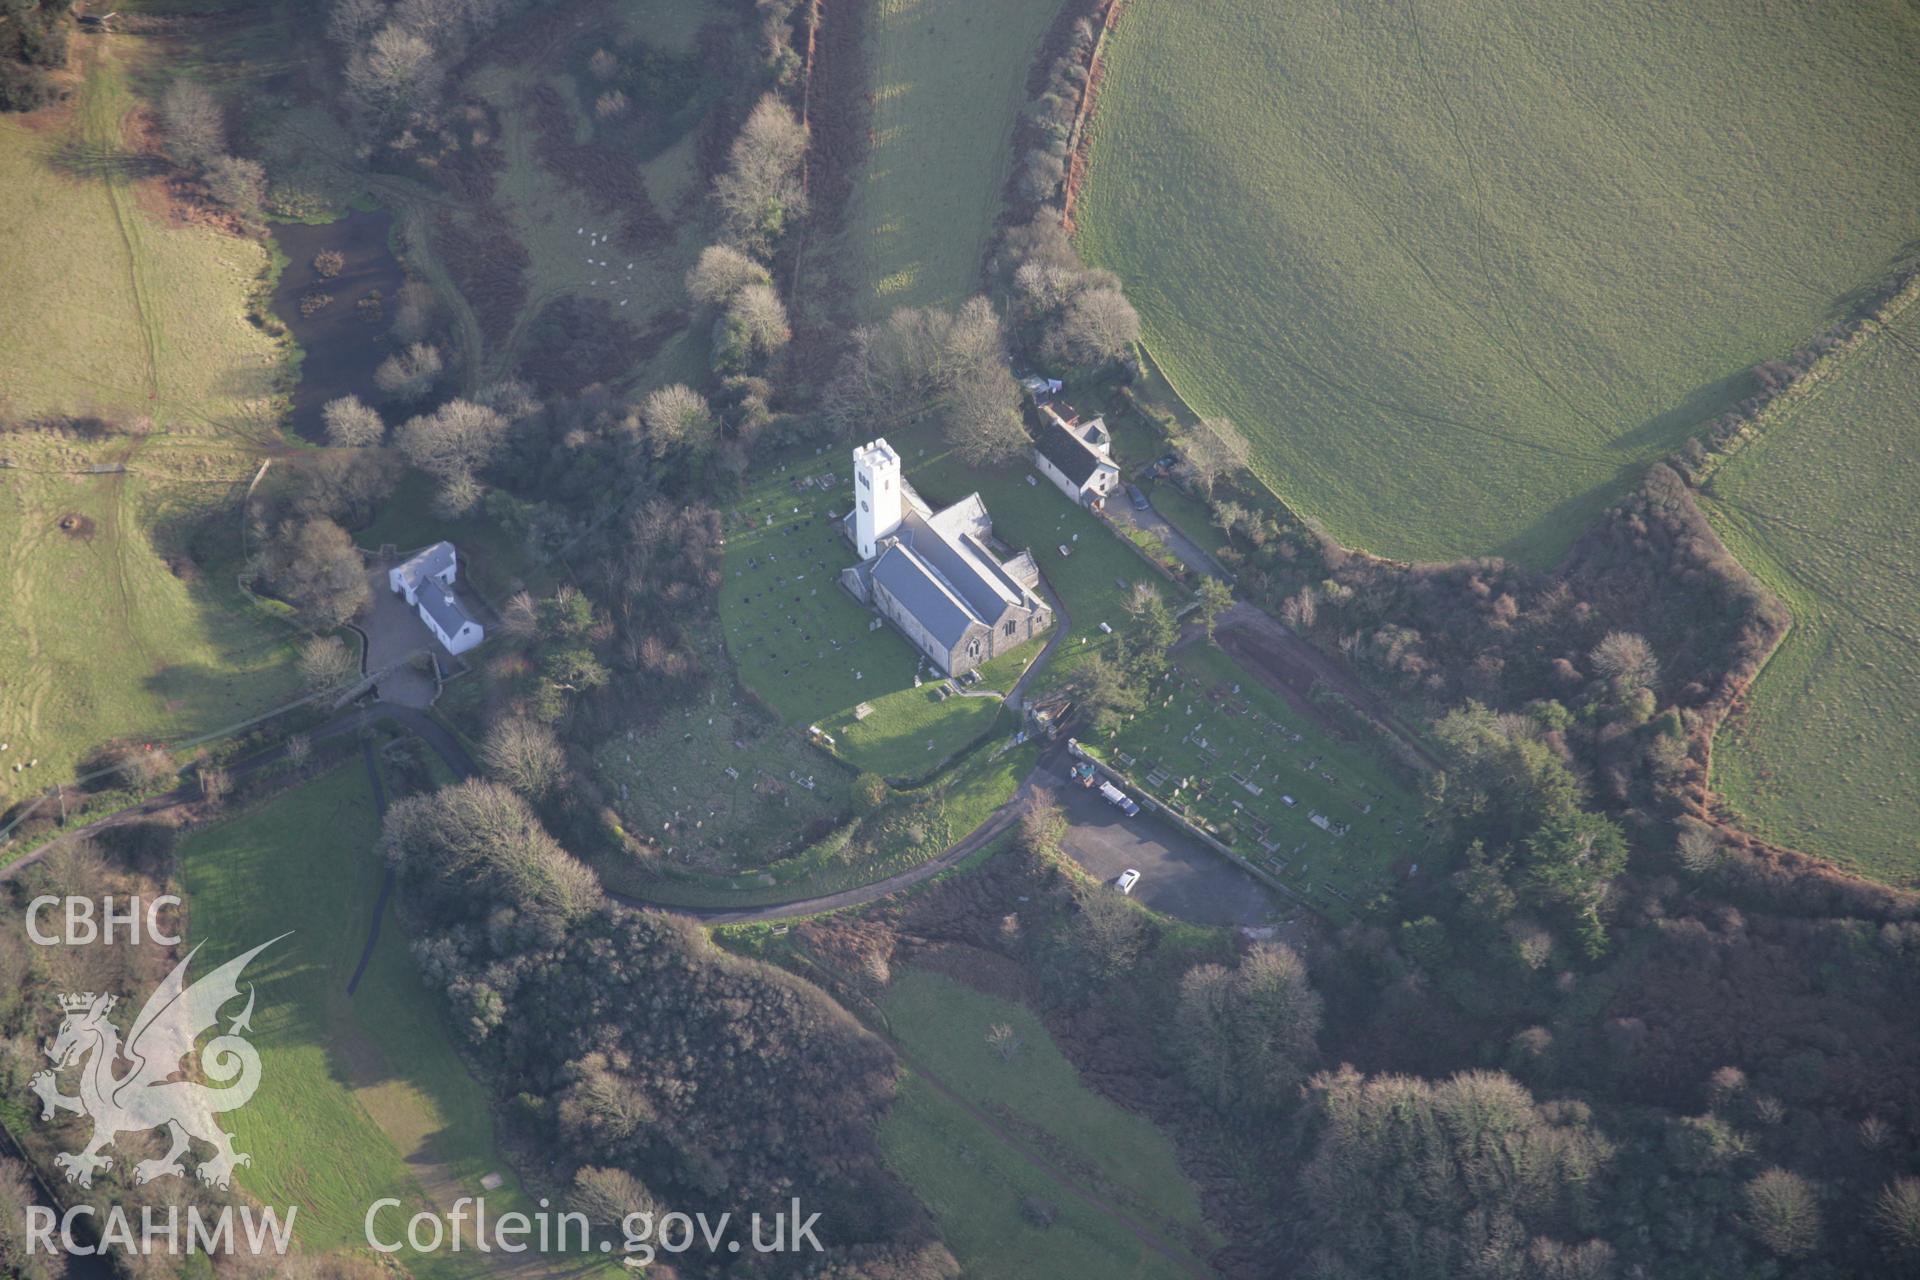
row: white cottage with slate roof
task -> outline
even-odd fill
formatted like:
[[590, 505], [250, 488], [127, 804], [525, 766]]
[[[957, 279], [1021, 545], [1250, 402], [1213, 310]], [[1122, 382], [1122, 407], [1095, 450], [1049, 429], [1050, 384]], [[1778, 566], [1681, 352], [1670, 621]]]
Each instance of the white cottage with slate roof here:
[[978, 493], [936, 512], [904, 480], [899, 455], [882, 437], [854, 450], [855, 504], [844, 523], [861, 561], [843, 572], [840, 580], [855, 597], [871, 605], [898, 629], [947, 676], [960, 676], [1052, 626], [1053, 611], [1038, 594], [1039, 569], [1028, 551], [1004, 560], [992, 549], [992, 522]]
[[418, 552], [389, 571], [390, 589], [417, 609], [420, 619], [450, 653], [457, 655], [476, 647], [484, 638], [484, 627], [468, 613], [451, 589], [457, 575], [457, 552], [452, 543], [443, 541]]

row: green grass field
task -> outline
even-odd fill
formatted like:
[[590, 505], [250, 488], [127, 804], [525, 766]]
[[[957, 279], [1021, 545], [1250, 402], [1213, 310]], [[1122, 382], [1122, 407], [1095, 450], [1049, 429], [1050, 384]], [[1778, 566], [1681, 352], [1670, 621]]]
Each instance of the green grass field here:
[[[12, 451], [22, 468], [0, 472], [0, 581], [8, 603], [0, 612], [0, 651], [6, 655], [0, 686], [0, 741], [11, 745], [0, 757], [0, 802], [71, 776], [81, 757], [111, 738], [176, 741], [244, 720], [299, 696], [289, 627], [247, 601], [235, 585], [239, 547], [238, 512], [229, 538], [203, 568], [189, 562], [178, 524], [229, 508], [230, 486], [166, 476], [166, 449], [149, 447], [150, 464], [135, 460], [142, 474], [67, 474], [25, 471], [26, 466], [61, 462], [32, 435], [0, 441], [0, 453]], [[71, 534], [59, 526], [70, 517], [92, 523]], [[16, 775], [10, 766], [36, 758], [39, 766]], [[231, 460], [215, 456], [208, 465], [222, 471]]]
[[976, 291], [983, 251], [1001, 205], [1001, 189], [1010, 167], [1013, 127], [1023, 106], [1026, 74], [1057, 6], [1049, 0], [967, 0], [963, 3], [928, 0], [881, 0], [873, 9], [868, 37], [873, 106], [871, 153], [857, 183], [845, 245], [858, 315], [874, 320], [901, 306], [952, 306]]
[[[1020, 1003], [987, 995], [941, 975], [911, 970], [897, 977], [880, 1005], [889, 1029], [912, 1058], [1046, 1161], [1145, 1230], [1202, 1260], [1220, 1241], [1202, 1217], [1197, 1191], [1180, 1169], [1171, 1142], [1150, 1123], [1100, 1097], [1085, 1086], [1036, 1016]], [[970, 1275], [1043, 1275], [1072, 1280], [1121, 1276], [1157, 1277], [1185, 1274], [1169, 1260], [1151, 1251], [1110, 1217], [1064, 1190], [1050, 1173], [916, 1075], [910, 1077], [879, 1133], [888, 1159], [935, 1214], [943, 1237]], [[1061, 1216], [1050, 1228], [1039, 1228], [1022, 1217], [1021, 1203], [1032, 1195], [1057, 1208]], [[1003, 1060], [985, 1038], [996, 1023], [1012, 1027], [1021, 1044], [1011, 1061]]]
[[[361, 951], [383, 869], [374, 848], [379, 827], [367, 774], [358, 761], [185, 838], [180, 849], [192, 943], [205, 945], [189, 976], [291, 929], [292, 935], [262, 954], [245, 976], [259, 991], [253, 1024], [263, 1063], [261, 1088], [247, 1106], [222, 1117], [254, 1163], [238, 1172], [239, 1184], [266, 1204], [300, 1206], [294, 1239], [303, 1253], [364, 1249], [363, 1218], [373, 1200], [400, 1197], [409, 1207], [381, 1220], [388, 1228], [429, 1203], [443, 1209], [460, 1195], [480, 1195], [483, 1175], [501, 1171], [508, 1185], [487, 1194], [491, 1211], [531, 1208], [492, 1141], [492, 1119], [484, 1089], [466, 1070], [451, 1045], [444, 1009], [417, 976], [403, 929], [390, 907], [369, 970], [351, 999], [344, 990]], [[407, 1256], [408, 1269], [429, 1277], [486, 1273], [466, 1255]]]
[[[76, 40], [84, 71], [70, 105], [30, 117], [0, 116], [0, 380], [0, 412], [22, 418], [97, 415], [124, 424], [150, 419], [150, 434], [89, 439], [65, 432], [26, 431], [0, 437], [0, 561], [7, 606], [0, 610], [0, 741], [12, 744], [0, 773], [0, 803], [67, 776], [78, 758], [109, 738], [179, 739], [246, 719], [295, 695], [288, 629], [238, 593], [239, 515], [232, 502], [258, 465], [257, 445], [275, 439], [288, 351], [246, 320], [250, 294], [269, 267], [267, 251], [254, 241], [163, 220], [123, 134], [137, 100], [129, 84], [146, 66], [141, 43]], [[231, 535], [202, 537], [199, 566], [188, 555], [197, 524], [232, 510]], [[88, 473], [89, 467], [125, 464], [126, 474]], [[39, 767], [16, 775], [10, 765], [38, 757]]]
[[1751, 691], [1748, 711], [1728, 724], [1715, 743], [1713, 783], [1749, 823], [1765, 835], [1890, 883], [1911, 884], [1920, 873], [1920, 605], [1920, 537], [1911, 514], [1920, 498], [1920, 469], [1912, 455], [1920, 430], [1920, 307], [1907, 313], [1715, 473], [1704, 505], [1730, 548], [1788, 602], [1795, 624]]
[[128, 86], [129, 64], [139, 56], [113, 41], [85, 42], [85, 72], [71, 106], [33, 117], [0, 116], [0, 298], [0, 409], [20, 417], [62, 414], [150, 418], [170, 433], [273, 435], [286, 349], [246, 320], [248, 296], [268, 270], [268, 252], [258, 243], [199, 226], [173, 227], [153, 216], [123, 131], [136, 100]]
[[[1418, 861], [1427, 842], [1419, 801], [1392, 778], [1367, 748], [1329, 735], [1213, 647], [1198, 643], [1178, 652], [1171, 673], [1148, 692], [1148, 706], [1110, 740], [1090, 739], [1082, 744], [1143, 789], [1207, 825], [1245, 857], [1274, 874], [1328, 916], [1340, 919], [1388, 884], [1395, 863]], [[1314, 823], [1315, 814], [1327, 819], [1327, 829]]]
[[1256, 468], [1268, 485], [1343, 540], [1383, 554], [1423, 559], [1498, 551], [1537, 565], [1552, 561], [1636, 472], [1745, 389], [1737, 374], [1828, 323], [1842, 295], [1879, 275], [1911, 237], [1920, 181], [1919, 12], [1898, 0], [1754, 8], [1721, 0], [1653, 9], [1576, 0], [1529, 6], [1498, 0], [1439, 6], [1274, 5], [1263, 0], [1135, 0], [1110, 43], [1091, 180], [1078, 212], [1079, 240], [1089, 259], [1119, 272], [1143, 315], [1152, 352], [1196, 409], [1232, 416], [1256, 442]]

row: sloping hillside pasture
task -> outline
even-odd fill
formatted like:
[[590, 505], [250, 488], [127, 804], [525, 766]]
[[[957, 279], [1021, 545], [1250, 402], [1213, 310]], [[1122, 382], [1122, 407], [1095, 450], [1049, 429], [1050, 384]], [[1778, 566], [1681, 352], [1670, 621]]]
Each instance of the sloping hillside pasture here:
[[[372, 1201], [389, 1194], [405, 1202], [381, 1223], [395, 1240], [411, 1213], [435, 1204], [443, 1213], [459, 1195], [480, 1195], [480, 1177], [498, 1171], [508, 1175], [508, 1185], [487, 1194], [490, 1210], [531, 1209], [492, 1141], [492, 1120], [484, 1088], [467, 1072], [450, 1043], [446, 1012], [417, 975], [402, 927], [389, 906], [369, 968], [352, 998], [344, 991], [362, 950], [383, 871], [375, 846], [379, 826], [368, 778], [358, 761], [186, 838], [180, 849], [192, 943], [205, 945], [192, 972], [204, 972], [240, 952], [292, 930], [254, 962], [245, 976], [259, 991], [253, 1022], [263, 1065], [260, 1090], [248, 1105], [223, 1117], [254, 1162], [236, 1172], [239, 1185], [266, 1204], [300, 1206], [294, 1239], [301, 1252], [365, 1251], [363, 1220]], [[468, 1252], [406, 1257], [409, 1270], [428, 1277], [487, 1274], [468, 1242]]]
[[[1022, 1004], [978, 991], [942, 975], [915, 970], [897, 976], [880, 1003], [888, 1028], [908, 1054], [957, 1094], [1139, 1226], [1201, 1258], [1219, 1241], [1203, 1217], [1197, 1191], [1181, 1170], [1170, 1142], [1150, 1123], [1090, 1091], [1037, 1017]], [[971, 1275], [1040, 1274], [1066, 1277], [1178, 1275], [1183, 1270], [1145, 1247], [1109, 1216], [1096, 1212], [964, 1109], [919, 1078], [912, 1077], [881, 1126], [881, 1142], [890, 1160], [937, 1216], [942, 1234]], [[1044, 1229], [1021, 1217], [1021, 1199], [1030, 1194], [1060, 1210], [1060, 1221]], [[1011, 1027], [1018, 1045], [1009, 1061], [987, 1042], [995, 1025]]]
[[[0, 384], [0, 411], [16, 419], [95, 415], [142, 434], [100, 434], [90, 427], [0, 435], [0, 574], [0, 651], [9, 655], [0, 688], [1, 800], [68, 778], [77, 759], [109, 737], [165, 740], [208, 731], [261, 712], [295, 695], [288, 629], [248, 603], [233, 584], [240, 554], [236, 495], [258, 465], [257, 444], [275, 439], [287, 350], [248, 321], [249, 297], [268, 270], [267, 252], [258, 244], [197, 225], [173, 226], [143, 188], [146, 160], [129, 149], [130, 115], [138, 105], [127, 79], [151, 52], [141, 41], [76, 41], [85, 68], [71, 105], [29, 118], [0, 116]], [[203, 521], [234, 515], [226, 537]], [[39, 766], [15, 775], [10, 766], [38, 757]], [[116, 464], [127, 473], [87, 473]]]
[[1273, 5], [1265, 0], [1134, 0], [1110, 43], [1089, 186], [1079, 207], [1078, 240], [1089, 259], [1119, 272], [1142, 313], [1152, 353], [1197, 411], [1230, 415], [1253, 439], [1260, 478], [1342, 540], [1387, 555], [1426, 559], [1495, 552], [1550, 563], [1647, 461], [1675, 448], [1697, 423], [1748, 389], [1739, 373], [1829, 323], [1847, 292], [1879, 276], [1911, 237], [1919, 189], [1920, 13], [1894, 0], [1845, 5], [1616, 5], [1595, 1]]
[[[215, 507], [225, 515], [233, 489], [229, 481], [185, 482], [145, 472], [134, 474], [32, 474], [20, 469], [0, 472], [0, 585], [8, 604], [0, 613], [0, 653], [7, 654], [0, 686], [0, 740], [11, 745], [0, 757], [0, 802], [70, 777], [77, 761], [105, 740], [126, 736], [162, 742], [217, 729], [298, 697], [289, 627], [242, 597], [234, 581], [239, 559], [237, 514], [225, 540], [208, 533], [203, 551], [212, 553], [204, 566], [193, 564], [183, 533]], [[38, 767], [16, 774], [10, 766], [36, 758]], [[25, 438], [14, 438], [0, 448], [15, 449]]]
[[1758, 831], [1779, 841], [1835, 860], [1866, 875], [1904, 885], [1920, 877], [1920, 641], [1920, 539], [1912, 513], [1920, 502], [1920, 468], [1913, 451], [1920, 434], [1920, 307], [1910, 310], [1715, 474], [1704, 504], [1716, 527], [1739, 557], [1789, 603], [1794, 626], [1751, 690], [1748, 710], [1725, 726], [1715, 745], [1713, 784]]
[[167, 432], [273, 437], [277, 397], [284, 388], [285, 349], [247, 320], [249, 294], [265, 280], [269, 255], [259, 244], [202, 226], [173, 226], [155, 218], [137, 177], [150, 163], [128, 143], [129, 114], [138, 103], [127, 85], [130, 65], [144, 52], [139, 45], [100, 41], [83, 43], [85, 71], [72, 104], [25, 119], [0, 114], [0, 311], [0, 412], [21, 419], [59, 415], [151, 418]]
[[871, 154], [858, 177], [845, 245], [857, 315], [872, 321], [901, 306], [951, 306], [975, 292], [983, 251], [1000, 208], [1001, 190], [1010, 168], [1013, 127], [1024, 105], [1025, 76], [1058, 5], [1052, 0], [974, 0], [970, 3], [933, 3], [928, 0], [879, 0], [868, 33], [873, 109]]

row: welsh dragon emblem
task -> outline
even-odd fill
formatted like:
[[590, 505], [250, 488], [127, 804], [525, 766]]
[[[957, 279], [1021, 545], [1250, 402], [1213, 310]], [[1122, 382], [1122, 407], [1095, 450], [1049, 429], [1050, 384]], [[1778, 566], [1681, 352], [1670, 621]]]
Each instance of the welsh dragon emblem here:
[[[262, 1073], [259, 1052], [240, 1034], [249, 1030], [255, 1000], [250, 986], [243, 1011], [199, 1051], [199, 1069], [214, 1085], [180, 1077], [201, 1033], [217, 1028], [221, 1008], [240, 996], [238, 981], [247, 964], [282, 935], [237, 957], [188, 987], [185, 974], [199, 947], [188, 954], [150, 996], [123, 1040], [107, 1016], [119, 999], [114, 995], [70, 994], [59, 997], [65, 1016], [55, 1040], [44, 1049], [56, 1067], [36, 1073], [28, 1087], [43, 1100], [43, 1121], [64, 1110], [92, 1118], [95, 1129], [83, 1150], [54, 1157], [69, 1181], [88, 1188], [96, 1171], [111, 1168], [112, 1158], [101, 1153], [120, 1134], [166, 1127], [172, 1146], [161, 1158], [139, 1161], [133, 1172], [138, 1183], [186, 1173], [182, 1158], [196, 1139], [215, 1148], [215, 1156], [195, 1168], [199, 1181], [226, 1190], [236, 1166], [251, 1164], [251, 1156], [234, 1151], [233, 1136], [221, 1129], [216, 1116], [243, 1106], [255, 1093]], [[77, 1065], [80, 1069], [77, 1098], [62, 1094], [55, 1075]]]

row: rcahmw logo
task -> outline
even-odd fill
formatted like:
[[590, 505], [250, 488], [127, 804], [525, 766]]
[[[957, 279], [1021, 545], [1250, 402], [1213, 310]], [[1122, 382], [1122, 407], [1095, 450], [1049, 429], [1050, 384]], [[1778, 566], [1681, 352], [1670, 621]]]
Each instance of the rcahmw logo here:
[[[260, 1054], [241, 1033], [249, 1031], [255, 995], [249, 986], [245, 1007], [197, 1053], [199, 1073], [214, 1083], [171, 1078], [184, 1070], [202, 1033], [217, 1031], [222, 1009], [240, 996], [238, 981], [247, 964], [284, 935], [247, 951], [188, 987], [185, 974], [199, 947], [188, 954], [150, 996], [123, 1038], [108, 1016], [119, 998], [90, 992], [58, 997], [65, 1016], [54, 1041], [44, 1049], [55, 1067], [35, 1074], [28, 1087], [41, 1098], [43, 1122], [66, 1110], [93, 1120], [93, 1135], [81, 1150], [54, 1157], [69, 1183], [89, 1188], [96, 1172], [112, 1168], [113, 1158], [103, 1153], [119, 1135], [165, 1128], [170, 1144], [164, 1156], [137, 1162], [132, 1170], [137, 1183], [184, 1175], [195, 1141], [212, 1148], [212, 1155], [193, 1168], [200, 1183], [227, 1190], [236, 1167], [252, 1163], [218, 1122], [219, 1115], [246, 1105], [260, 1085]], [[149, 1253], [161, 1235], [169, 1252], [234, 1243], [230, 1207], [221, 1208], [214, 1226], [192, 1206], [183, 1232], [176, 1211], [142, 1214], [143, 1233], [136, 1233], [124, 1211], [115, 1206], [102, 1214], [88, 1206], [75, 1206], [58, 1220], [64, 1252], [89, 1252], [71, 1239], [74, 1220], [87, 1215], [102, 1219], [102, 1249], [113, 1245]], [[240, 1210], [249, 1236], [284, 1253], [297, 1209], [288, 1207], [283, 1225], [271, 1209], [262, 1211], [263, 1233], [249, 1208]], [[52, 1245], [54, 1214], [37, 1206], [29, 1212], [29, 1248]], [[78, 1068], [75, 1096], [62, 1093], [58, 1073]]]

